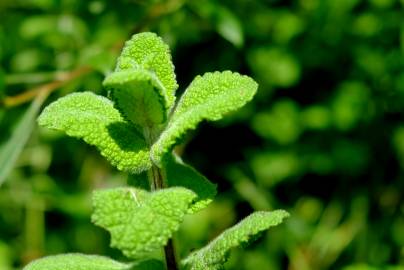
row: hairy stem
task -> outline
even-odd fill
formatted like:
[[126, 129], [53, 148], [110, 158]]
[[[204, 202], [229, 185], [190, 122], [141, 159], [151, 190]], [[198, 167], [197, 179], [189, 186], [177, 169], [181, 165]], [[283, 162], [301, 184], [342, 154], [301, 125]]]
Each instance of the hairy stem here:
[[166, 259], [167, 267], [168, 270], [176, 270], [178, 269], [175, 252], [175, 247], [173, 241], [173, 239], [169, 239], [164, 249]]
[[[153, 165], [149, 172], [149, 181], [151, 186], [151, 190], [158, 190], [166, 188], [166, 185], [163, 177], [162, 170], [154, 164]], [[175, 247], [172, 239], [169, 239], [167, 243], [164, 247], [164, 249], [166, 264], [168, 270], [178, 270], [178, 268], [175, 251]], [[145, 137], [149, 145], [151, 146], [155, 139], [151, 130], [152, 129], [145, 129], [144, 131]]]
[[[177, 262], [176, 260], [175, 247], [172, 239], [169, 239], [167, 243], [164, 248], [165, 257], [167, 268], [169, 270], [178, 270]], [[161, 170], [161, 169], [154, 165], [151, 169], [151, 181], [151, 186], [152, 190], [157, 190], [165, 188], [165, 185]]]
[[151, 169], [152, 180], [151, 183], [151, 189], [153, 190], [157, 190], [165, 188], [165, 185], [161, 170], [157, 166], [153, 165]]

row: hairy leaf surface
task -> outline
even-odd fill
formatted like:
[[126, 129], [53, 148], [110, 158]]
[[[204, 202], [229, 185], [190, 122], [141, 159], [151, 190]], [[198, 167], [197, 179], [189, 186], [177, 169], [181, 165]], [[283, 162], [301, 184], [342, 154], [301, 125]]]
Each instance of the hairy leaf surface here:
[[95, 255], [73, 254], [64, 254], [58, 255], [45, 257], [34, 261], [27, 265], [23, 270], [131, 270], [131, 265], [118, 262], [106, 257], [99, 256]]
[[166, 91], [165, 91], [164, 87], [154, 74], [146, 70], [137, 68], [139, 69], [128, 69], [112, 73], [104, 80], [103, 85], [111, 94], [116, 106], [125, 117], [134, 124], [141, 127], [153, 127], [154, 125], [164, 123], [167, 118], [168, 107], [166, 107], [167, 101]]
[[93, 199], [94, 212], [92, 216], [92, 221], [97, 225], [109, 231], [111, 235], [111, 246], [119, 249], [128, 257], [137, 259], [145, 256], [166, 244], [168, 240], [178, 228], [188, 210], [189, 206], [196, 197], [195, 193], [185, 188], [170, 188], [154, 192], [148, 192], [144, 190], [132, 188], [119, 188], [115, 189], [98, 191], [94, 192]]
[[235, 110], [241, 107], [246, 103], [251, 100], [256, 91], [258, 86], [256, 82], [247, 76], [242, 75], [228, 71], [222, 72], [207, 73], [202, 76], [197, 76], [189, 86], [179, 102], [170, 120], [166, 129], [152, 147], [151, 157], [159, 165], [163, 155], [171, 150], [179, 138], [183, 136], [185, 132], [196, 127], [198, 123], [204, 120], [217, 120], [222, 118], [224, 114]]
[[179, 157], [170, 157], [165, 165], [166, 173], [166, 177], [168, 186], [173, 187], [177, 186], [184, 187], [193, 191], [198, 196], [194, 203], [190, 208], [190, 213], [196, 212], [206, 207], [213, 199], [217, 192], [216, 187], [217, 186], [212, 183], [205, 177], [189, 165], [183, 163]]
[[175, 92], [178, 87], [174, 71], [174, 65], [172, 64], [171, 55], [169, 48], [160, 37], [153, 33], [147, 32], [146, 32], [133, 35], [131, 39], [126, 42], [117, 64], [116, 71], [125, 70], [125, 69], [142, 68], [150, 71], [156, 74], [157, 78], [161, 81], [166, 91], [167, 101], [167, 107], [171, 107], [174, 103], [175, 99]]
[[89, 144], [97, 147], [103, 156], [107, 158], [111, 164], [121, 170], [133, 173], [138, 173], [151, 167], [151, 163], [147, 146], [143, 137], [138, 132], [135, 127], [123, 119], [118, 110], [115, 109], [111, 101], [101, 96], [96, 95], [90, 92], [84, 92], [80, 93], [74, 93], [64, 97], [54, 102], [44, 109], [38, 119], [40, 125], [53, 129], [61, 131], [72, 137], [81, 138]]
[[267, 212], [262, 211], [256, 212], [247, 217], [236, 225], [221, 234], [205, 247], [197, 251], [190, 254], [182, 263], [187, 269], [196, 270], [214, 270], [223, 269], [223, 265], [226, 261], [231, 249], [243, 244], [248, 244], [256, 235], [270, 227], [280, 224], [289, 214], [283, 210], [275, 210], [277, 211]]

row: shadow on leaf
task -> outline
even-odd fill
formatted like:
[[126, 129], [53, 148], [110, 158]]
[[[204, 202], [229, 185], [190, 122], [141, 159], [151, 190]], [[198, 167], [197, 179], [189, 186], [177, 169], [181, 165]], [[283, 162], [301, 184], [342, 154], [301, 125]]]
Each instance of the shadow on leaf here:
[[119, 147], [124, 151], [136, 152], [147, 149], [147, 145], [143, 137], [136, 129], [132, 124], [125, 122], [115, 122], [108, 125], [107, 128], [109, 134]]

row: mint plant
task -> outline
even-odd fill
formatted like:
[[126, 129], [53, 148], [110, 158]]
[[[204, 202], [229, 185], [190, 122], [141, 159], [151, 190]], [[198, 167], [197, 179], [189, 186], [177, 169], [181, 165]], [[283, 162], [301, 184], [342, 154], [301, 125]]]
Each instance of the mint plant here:
[[256, 82], [249, 77], [228, 71], [209, 73], [196, 77], [177, 103], [175, 93], [178, 87], [168, 46], [154, 33], [141, 33], [133, 36], [125, 45], [117, 63], [116, 69], [106, 77], [103, 84], [110, 94], [112, 101], [104, 97], [89, 92], [73, 93], [61, 98], [44, 109], [38, 120], [39, 125], [64, 132], [70, 136], [82, 139], [89, 144], [95, 146], [108, 161], [119, 170], [126, 172], [130, 175], [132, 186], [95, 191], [93, 195], [93, 212], [92, 221], [109, 232], [111, 236], [111, 246], [120, 250], [128, 259], [129, 263], [121, 263], [108, 258], [94, 255], [74, 254], [51, 256], [37, 260], [26, 266], [24, 270], [98, 270], [173, 269], [207, 270], [222, 269], [231, 249], [255, 239], [258, 234], [281, 223], [289, 214], [282, 210], [267, 212], [263, 211], [254, 213], [223, 233], [206, 246], [191, 253], [178, 264], [172, 239], [174, 233], [178, 230], [185, 215], [194, 213], [206, 207], [212, 200], [216, 193], [216, 186], [190, 166], [183, 163], [181, 159], [172, 151], [174, 146], [179, 143], [186, 132], [194, 128], [203, 120], [219, 120], [224, 115], [241, 107], [253, 98], [258, 86]]

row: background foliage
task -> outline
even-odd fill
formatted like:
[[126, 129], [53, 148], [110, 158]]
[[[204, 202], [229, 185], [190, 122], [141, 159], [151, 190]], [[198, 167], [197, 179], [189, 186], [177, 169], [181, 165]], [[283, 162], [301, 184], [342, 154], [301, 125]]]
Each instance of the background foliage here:
[[0, 270], [17, 269], [31, 260], [43, 255], [74, 251], [110, 255], [119, 259], [122, 254], [108, 247], [108, 234], [90, 223], [90, 193], [92, 189], [126, 184], [127, 175], [117, 172], [90, 146], [61, 134], [38, 128], [34, 120], [42, 105], [74, 91], [90, 90], [103, 95], [108, 93], [100, 86], [105, 74], [111, 70], [125, 40], [138, 31], [153, 31], [162, 36], [171, 46], [179, 84], [185, 87], [195, 75], [214, 70], [233, 70], [252, 76], [261, 84], [257, 97], [244, 109], [217, 123], [203, 125], [192, 135], [193, 140], [175, 150], [219, 186], [219, 196], [211, 206], [197, 215], [187, 218], [178, 235], [181, 253], [200, 247], [217, 234], [254, 210], [287, 209], [292, 216], [285, 224], [268, 232], [264, 238], [246, 250], [237, 252], [226, 265], [227, 269], [346, 269], [404, 269], [397, 265], [404, 264], [404, 127], [403, 118], [404, 96], [404, 29], [402, 0], [261, 0], [247, 1], [123, 0], [119, 1], [39, 0], [1, 0], [0, 5], [0, 142]]

